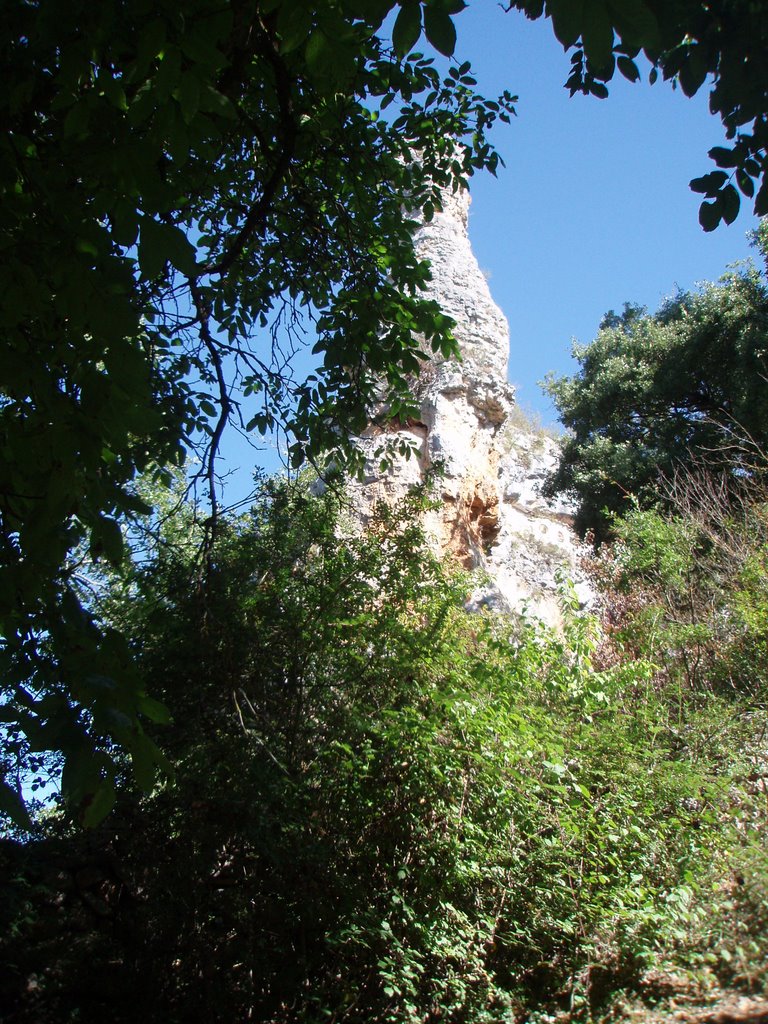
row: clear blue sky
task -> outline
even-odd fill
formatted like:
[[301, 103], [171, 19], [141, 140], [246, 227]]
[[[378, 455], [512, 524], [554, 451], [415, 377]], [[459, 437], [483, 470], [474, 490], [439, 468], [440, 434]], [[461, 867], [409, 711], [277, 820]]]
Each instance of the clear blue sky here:
[[707, 87], [691, 100], [664, 82], [630, 84], [618, 75], [606, 100], [569, 94], [563, 86], [571, 64], [546, 21], [530, 22], [517, 12], [505, 14], [493, 0], [475, 0], [456, 20], [459, 38], [457, 57], [472, 60], [480, 92], [489, 95], [507, 88], [519, 97], [517, 118], [494, 137], [507, 165], [495, 180], [486, 174], [473, 179], [470, 236], [481, 267], [488, 273], [491, 292], [509, 320], [511, 333], [510, 379], [519, 386], [519, 402], [552, 419], [551, 406], [535, 384], [550, 370], [565, 374], [574, 368], [569, 354], [572, 337], [586, 343], [593, 338], [603, 313], [630, 300], [655, 310], [666, 295], [721, 276], [727, 264], [750, 254], [746, 233], [757, 225], [747, 200], [734, 224], [705, 235], [698, 223], [699, 197], [689, 190], [688, 181], [714, 168], [706, 151], [725, 142], [721, 122], [709, 113]]
[[[546, 423], [555, 421], [554, 410], [537, 385], [547, 372], [572, 373], [571, 340], [590, 342], [604, 313], [630, 300], [655, 310], [667, 295], [719, 277], [730, 263], [750, 255], [746, 233], [757, 225], [747, 202], [735, 223], [705, 235], [698, 223], [699, 197], [689, 190], [688, 180], [713, 169], [706, 152], [725, 140], [720, 121], [708, 113], [706, 87], [692, 100], [663, 82], [630, 84], [618, 75], [606, 100], [569, 94], [563, 86], [571, 64], [547, 21], [529, 22], [520, 12], [505, 13], [494, 0], [474, 0], [456, 19], [459, 40], [456, 58], [471, 60], [480, 92], [490, 97], [506, 89], [519, 96], [518, 115], [509, 126], [500, 125], [494, 139], [507, 165], [496, 179], [486, 174], [473, 178], [470, 236], [481, 267], [487, 273], [493, 297], [509, 319], [511, 335], [510, 379], [518, 386], [519, 404], [538, 413]], [[225, 498], [235, 502], [249, 490], [251, 468], [256, 462], [271, 472], [281, 466], [271, 441], [260, 454], [233, 437], [225, 447], [222, 471], [236, 471]]]

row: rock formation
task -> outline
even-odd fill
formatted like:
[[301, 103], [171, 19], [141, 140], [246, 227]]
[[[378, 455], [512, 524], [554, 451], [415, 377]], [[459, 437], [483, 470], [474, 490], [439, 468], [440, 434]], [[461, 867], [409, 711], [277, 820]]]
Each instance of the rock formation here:
[[373, 451], [381, 444], [374, 427], [359, 442], [370, 455], [365, 481], [351, 486], [356, 512], [364, 522], [378, 501], [395, 501], [431, 467], [442, 463], [443, 474], [439, 481], [440, 510], [428, 514], [426, 528], [437, 550], [477, 573], [477, 584], [469, 606], [487, 605], [505, 611], [519, 610], [525, 602], [532, 613], [550, 622], [557, 622], [556, 575], [561, 567], [575, 581], [582, 600], [589, 600], [589, 589], [578, 569], [580, 549], [572, 529], [571, 509], [563, 502], [548, 502], [541, 497], [540, 486], [557, 457], [555, 442], [517, 425], [512, 415], [515, 394], [508, 382], [509, 330], [505, 317], [495, 303], [471, 248], [468, 235], [469, 194], [465, 192], [444, 196], [444, 210], [420, 228], [415, 239], [419, 255], [430, 260], [432, 271], [430, 294], [456, 322], [455, 334], [462, 356], [461, 363], [436, 356], [422, 369], [416, 388], [421, 417], [402, 428], [393, 440], [407, 438], [416, 447], [417, 457], [397, 458], [391, 471], [381, 474]]

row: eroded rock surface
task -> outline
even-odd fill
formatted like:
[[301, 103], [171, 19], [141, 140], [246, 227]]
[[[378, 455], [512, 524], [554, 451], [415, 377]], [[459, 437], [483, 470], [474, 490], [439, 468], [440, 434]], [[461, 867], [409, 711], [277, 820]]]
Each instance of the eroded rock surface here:
[[572, 530], [572, 511], [566, 503], [544, 500], [540, 487], [556, 459], [555, 441], [520, 426], [513, 420], [514, 392], [507, 378], [510, 344], [508, 323], [493, 299], [470, 245], [468, 230], [469, 194], [446, 195], [444, 211], [420, 229], [415, 240], [420, 255], [429, 259], [433, 268], [430, 294], [456, 322], [455, 334], [462, 354], [461, 363], [434, 357], [422, 370], [417, 387], [420, 417], [403, 426], [394, 439], [409, 439], [417, 456], [398, 459], [390, 472], [381, 474], [374, 453], [382, 441], [374, 428], [359, 442], [370, 455], [365, 482], [351, 486], [356, 512], [365, 523], [377, 501], [394, 502], [438, 463], [444, 468], [439, 482], [440, 510], [428, 514], [426, 527], [437, 550], [477, 573], [477, 586], [469, 605], [486, 605], [504, 611], [520, 611], [525, 603], [532, 613], [551, 623], [558, 621], [557, 576], [561, 570], [575, 582], [582, 601], [588, 602], [592, 594], [578, 567], [582, 551]]

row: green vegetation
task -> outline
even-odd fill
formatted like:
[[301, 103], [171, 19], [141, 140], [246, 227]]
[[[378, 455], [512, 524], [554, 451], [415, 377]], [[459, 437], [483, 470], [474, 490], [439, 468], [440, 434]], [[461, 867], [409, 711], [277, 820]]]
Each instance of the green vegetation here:
[[[577, 497], [580, 532], [591, 531], [599, 543], [610, 531], [612, 516], [626, 512], [635, 500], [646, 506], [658, 500], [661, 481], [701, 463], [712, 471], [724, 470], [736, 486], [740, 472], [752, 472], [756, 445], [764, 449], [768, 440], [768, 404], [766, 342], [768, 291], [764, 277], [753, 267], [734, 268], [716, 284], [706, 284], [697, 292], [679, 294], [651, 316], [642, 308], [626, 304], [623, 314], [607, 314], [593, 343], [573, 349], [581, 369], [573, 377], [549, 378], [547, 388], [570, 435], [564, 440], [560, 465], [548, 485], [551, 492], [568, 491]], [[764, 258], [766, 254], [764, 231], [760, 243]]]
[[[214, 1020], [397, 1022], [503, 1022], [546, 1010], [585, 1019], [608, 1012], [617, 994], [640, 992], [650, 969], [679, 970], [759, 988], [764, 976], [765, 862], [749, 835], [767, 823], [753, 780], [762, 755], [754, 741], [765, 724], [765, 679], [752, 674], [748, 686], [716, 687], [680, 675], [684, 653], [641, 628], [643, 651], [630, 653], [625, 624], [606, 641], [595, 619], [578, 614], [567, 584], [563, 583], [564, 631], [463, 612], [466, 580], [450, 576], [424, 546], [417, 517], [426, 500], [416, 493], [396, 510], [383, 509], [364, 537], [348, 532], [339, 498], [268, 482], [252, 512], [224, 524], [213, 549], [210, 576], [202, 589], [195, 559], [196, 538], [171, 519], [145, 550], [144, 564], [105, 585], [100, 609], [105, 620], [135, 638], [140, 670], [174, 718], [151, 731], [175, 765], [148, 794], [135, 790], [123, 763], [118, 800], [108, 820], [86, 834], [57, 813], [44, 817], [32, 839], [0, 845], [8, 897], [3, 906], [3, 1000], [15, 1021]], [[613, 565], [623, 582], [649, 572], [626, 546]], [[757, 592], [746, 601], [750, 559], [734, 605], [759, 613]], [[665, 579], [678, 580], [675, 541], [664, 564]]]
[[[616, 1012], [621, 1000], [649, 994], [650, 971], [758, 991], [767, 985], [768, 863], [754, 836], [765, 830], [768, 527], [765, 494], [765, 285], [749, 270], [679, 300], [652, 318], [634, 308], [608, 320], [577, 381], [551, 385], [574, 431], [558, 483], [580, 492], [584, 525], [603, 528], [602, 507], [628, 510], [598, 564], [607, 622], [580, 613], [563, 581], [563, 631], [464, 611], [467, 581], [431, 556], [418, 525], [424, 494], [380, 512], [362, 537], [345, 525], [343, 496], [277, 480], [265, 482], [247, 515], [224, 516], [217, 499], [216, 456], [224, 429], [290, 430], [293, 468], [328, 456], [352, 470], [360, 456], [348, 439], [364, 425], [374, 396], [401, 418], [412, 408], [412, 376], [429, 353], [454, 354], [451, 320], [422, 295], [430, 269], [414, 257], [412, 226], [440, 208], [440, 188], [462, 188], [473, 171], [498, 167], [487, 132], [513, 113], [513, 96], [479, 97], [468, 65], [451, 61], [445, 74], [415, 49], [420, 40], [450, 59], [462, 0], [247, 0], [105, 3], [12, 0], [3, 14], [0, 163], [2, 379], [0, 390], [0, 602], [2, 874], [0, 1006], [9, 1022], [198, 1021], [499, 1024], [562, 1013], [584, 1021]], [[524, 0], [511, 8], [551, 18], [557, 39], [574, 53], [569, 87], [602, 97], [615, 70], [634, 81], [640, 52], [690, 96], [711, 76], [712, 102], [734, 145], [710, 153], [722, 170], [695, 180], [705, 229], [736, 216], [740, 191], [766, 212], [766, 13], [760, 0], [668, 4], [655, 0]], [[200, 455], [203, 505], [175, 493], [190, 451]], [[48, 774], [61, 777], [61, 798], [46, 805], [34, 798]], [[302, 378], [292, 357], [312, 347], [319, 367]], [[662, 496], [648, 467], [669, 469]], [[738, 424], [737, 447], [720, 439]]]
[[[328, 454], [355, 463], [348, 437], [363, 428], [373, 396], [386, 398], [393, 416], [412, 406], [407, 381], [426, 351], [455, 352], [450, 319], [421, 294], [430, 271], [412, 250], [413, 217], [430, 216], [440, 203], [440, 186], [463, 187], [473, 170], [498, 165], [486, 133], [497, 118], [510, 118], [512, 97], [488, 102], [475, 93], [467, 64], [440, 75], [431, 59], [411, 52], [421, 33], [421, 4], [408, 4], [395, 24], [394, 43], [377, 30], [393, 2], [334, 0], [319, 5], [298, 0], [99, 3], [15, 0], [5, 13], [0, 100], [5, 131], [0, 147], [2, 214], [2, 358], [0, 529], [0, 657], [4, 694], [1, 716], [23, 743], [63, 753], [67, 794], [76, 805], [109, 786], [116, 770], [109, 752], [115, 742], [132, 753], [141, 776], [156, 755], [143, 727], [156, 711], [132, 662], [129, 637], [100, 628], [76, 579], [84, 559], [118, 565], [125, 555], [123, 528], [146, 509], [134, 481], [149, 470], [165, 479], [192, 449], [198, 452], [213, 533], [218, 513], [215, 455], [228, 422], [255, 436], [278, 427], [290, 430], [292, 465]], [[455, 36], [450, 15], [463, 5], [432, 0], [424, 18], [426, 42], [450, 54]], [[22, 821], [25, 811], [12, 775], [0, 783], [0, 808]], [[306, 378], [297, 375], [292, 357], [314, 347], [318, 368]]]
[[[410, 217], [430, 217], [440, 205], [439, 186], [463, 187], [473, 171], [498, 167], [488, 134], [496, 119], [509, 120], [515, 99], [507, 92], [494, 101], [477, 95], [469, 64], [452, 61], [445, 74], [417, 46], [451, 57], [464, 0], [209, 0], [105, 2], [10, 0], [0, 52], [3, 139], [0, 143], [2, 380], [0, 384], [0, 665], [3, 675], [2, 717], [19, 744], [62, 753], [67, 793], [75, 804], [112, 785], [114, 743], [132, 753], [140, 776], [156, 755], [143, 727], [157, 711], [132, 663], [130, 637], [101, 629], [74, 577], [85, 559], [120, 563], [126, 527], [146, 509], [134, 487], [148, 470], [166, 478], [191, 450], [198, 450], [214, 533], [218, 515], [216, 453], [228, 423], [250, 434], [287, 429], [293, 466], [327, 456], [356, 464], [346, 439], [362, 427], [373, 396], [386, 398], [392, 416], [409, 414], [409, 381], [425, 350], [453, 353], [450, 320], [421, 294], [429, 269], [413, 255]], [[766, 24], [763, 0], [722, 0], [704, 5], [663, 0], [518, 0], [508, 10], [551, 19], [556, 38], [573, 53], [569, 87], [603, 98], [615, 70], [635, 81], [641, 52], [659, 73], [691, 95], [710, 82], [712, 106], [733, 145], [710, 151], [719, 169], [691, 183], [705, 196], [700, 219], [707, 230], [736, 216], [741, 192], [766, 212]], [[11, 758], [0, 784], [0, 810], [23, 822], [25, 813]], [[307, 375], [298, 373], [292, 357], [313, 348], [319, 367]]]

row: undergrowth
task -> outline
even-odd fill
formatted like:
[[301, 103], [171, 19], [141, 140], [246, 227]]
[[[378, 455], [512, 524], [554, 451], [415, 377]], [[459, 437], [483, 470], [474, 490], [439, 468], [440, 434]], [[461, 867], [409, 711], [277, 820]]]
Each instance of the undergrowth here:
[[495, 1024], [562, 1013], [583, 1021], [608, 1015], [619, 997], [642, 989], [649, 972], [672, 969], [756, 990], [765, 984], [767, 903], [766, 858], [757, 838], [765, 828], [764, 706], [758, 687], [693, 687], [628, 636], [643, 619], [628, 609], [607, 639], [597, 619], [581, 614], [568, 582], [562, 582], [564, 629], [464, 612], [465, 579], [452, 577], [427, 550], [417, 521], [424, 496], [414, 495], [397, 510], [381, 509], [367, 536], [342, 532], [337, 498], [269, 483], [253, 510], [222, 531], [202, 589], [189, 537], [162, 537], [129, 579], [112, 582], [102, 613], [133, 636], [143, 672], [174, 718], [155, 734], [176, 768], [148, 797], [125, 791], [109, 820], [87, 835], [54, 814], [24, 843], [5, 841], [0, 849], [9, 886], [0, 942], [7, 964], [2, 993], [12, 1021], [217, 1021]]

